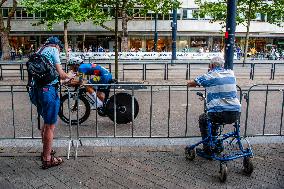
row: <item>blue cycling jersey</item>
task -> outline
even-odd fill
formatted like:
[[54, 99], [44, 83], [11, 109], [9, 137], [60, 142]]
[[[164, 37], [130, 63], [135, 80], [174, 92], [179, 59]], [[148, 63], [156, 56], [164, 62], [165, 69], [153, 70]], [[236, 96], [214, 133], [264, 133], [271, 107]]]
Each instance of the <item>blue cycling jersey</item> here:
[[112, 77], [112, 74], [105, 68], [99, 65], [95, 64], [81, 64], [78, 70], [78, 72], [81, 80], [82, 79], [86, 79], [86, 76], [90, 76], [89, 79], [89, 83], [96, 84], [107, 84], [111, 81]]

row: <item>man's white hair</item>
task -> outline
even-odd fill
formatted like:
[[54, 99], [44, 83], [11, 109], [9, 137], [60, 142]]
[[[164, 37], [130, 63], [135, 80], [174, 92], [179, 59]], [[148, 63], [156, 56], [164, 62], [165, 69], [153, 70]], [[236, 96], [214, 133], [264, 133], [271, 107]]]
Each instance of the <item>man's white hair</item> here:
[[224, 67], [224, 59], [218, 56], [214, 57], [213, 57], [210, 62], [210, 65], [214, 67]]

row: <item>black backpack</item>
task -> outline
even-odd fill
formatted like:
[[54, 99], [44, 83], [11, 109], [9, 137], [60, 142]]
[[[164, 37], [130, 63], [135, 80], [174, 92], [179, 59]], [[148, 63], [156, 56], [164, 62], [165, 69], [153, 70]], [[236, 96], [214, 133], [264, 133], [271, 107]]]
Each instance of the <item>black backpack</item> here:
[[33, 81], [37, 88], [38, 87], [42, 87], [50, 83], [54, 80], [60, 77], [56, 69], [52, 63], [50, 63], [50, 62], [46, 56], [41, 54], [41, 53], [44, 48], [44, 47], [38, 52], [34, 53], [30, 55], [28, 60], [26, 63], [26, 65], [28, 73], [28, 85], [31, 86], [33, 85]]

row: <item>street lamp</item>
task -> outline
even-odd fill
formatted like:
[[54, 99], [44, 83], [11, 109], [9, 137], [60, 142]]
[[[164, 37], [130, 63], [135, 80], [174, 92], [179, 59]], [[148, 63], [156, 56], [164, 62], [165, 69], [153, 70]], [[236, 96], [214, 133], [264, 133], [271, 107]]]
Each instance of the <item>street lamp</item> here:
[[174, 9], [173, 12], [173, 19], [171, 23], [172, 31], [172, 60], [176, 60], [176, 44], [177, 28], [177, 9]]
[[157, 48], [158, 36], [157, 27], [157, 23], [158, 13], [155, 13], [155, 26], [154, 41], [154, 51], [157, 52]]
[[233, 69], [234, 48], [235, 44], [235, 38], [236, 20], [236, 1], [238, 0], [227, 0], [227, 18], [226, 23], [225, 42], [225, 68], [229, 69]]

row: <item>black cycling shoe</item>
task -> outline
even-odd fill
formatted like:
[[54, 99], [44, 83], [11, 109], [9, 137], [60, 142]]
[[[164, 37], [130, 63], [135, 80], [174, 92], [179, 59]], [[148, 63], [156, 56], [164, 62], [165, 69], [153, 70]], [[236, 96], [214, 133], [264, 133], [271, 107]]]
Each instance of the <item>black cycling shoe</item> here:
[[97, 109], [98, 115], [103, 116], [101, 117], [106, 117], [107, 115], [104, 107], [98, 107]]

